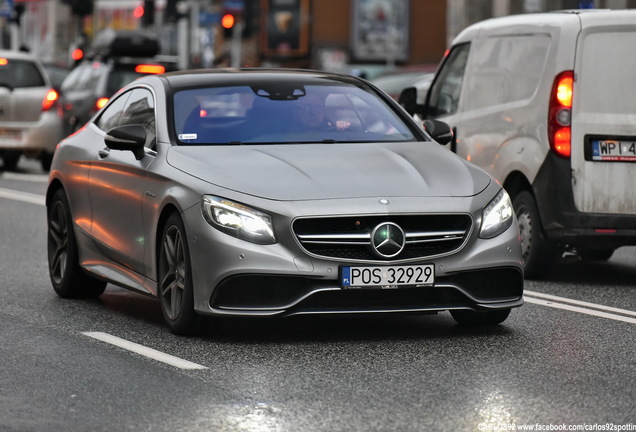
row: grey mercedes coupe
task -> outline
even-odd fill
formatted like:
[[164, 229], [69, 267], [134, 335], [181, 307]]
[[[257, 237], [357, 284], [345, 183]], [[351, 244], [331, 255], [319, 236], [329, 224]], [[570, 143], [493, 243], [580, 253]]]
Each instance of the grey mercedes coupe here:
[[461, 324], [500, 324], [523, 300], [523, 282], [518, 225], [507, 193], [490, 175], [444, 148], [452, 134], [447, 124], [429, 120], [419, 125], [389, 96], [366, 81], [352, 76], [315, 71], [280, 69], [221, 69], [178, 72], [141, 78], [120, 90], [86, 125], [58, 145], [52, 163], [46, 200], [48, 221], [48, 264], [52, 286], [64, 298], [100, 296], [109, 283], [159, 298], [165, 320], [173, 334], [191, 334], [204, 316], [213, 319], [226, 316], [273, 317], [306, 314], [429, 313], [448, 311]]

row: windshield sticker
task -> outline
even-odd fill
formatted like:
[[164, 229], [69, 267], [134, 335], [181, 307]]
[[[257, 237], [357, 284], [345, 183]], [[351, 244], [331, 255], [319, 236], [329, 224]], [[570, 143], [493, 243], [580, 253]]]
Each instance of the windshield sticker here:
[[187, 134], [179, 134], [178, 136], [179, 140], [193, 140], [197, 139], [198, 135], [195, 133], [191, 133]]

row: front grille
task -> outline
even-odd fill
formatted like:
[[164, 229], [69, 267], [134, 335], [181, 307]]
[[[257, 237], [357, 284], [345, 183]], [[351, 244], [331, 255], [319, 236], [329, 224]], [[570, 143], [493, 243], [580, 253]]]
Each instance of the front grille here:
[[[404, 260], [428, 257], [455, 252], [462, 247], [470, 231], [472, 220], [469, 214], [431, 214], [427, 215], [340, 217], [313, 218], [297, 219], [293, 225], [293, 230], [302, 247], [311, 254], [321, 257], [363, 261], [394, 260]], [[405, 246], [398, 255], [387, 258], [379, 257], [373, 250], [371, 243], [371, 234], [378, 225], [389, 222], [396, 224], [405, 232]]]

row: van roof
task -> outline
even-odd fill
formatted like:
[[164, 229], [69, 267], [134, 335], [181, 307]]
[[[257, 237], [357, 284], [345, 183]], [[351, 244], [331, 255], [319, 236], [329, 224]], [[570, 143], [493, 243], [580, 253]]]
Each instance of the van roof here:
[[516, 33], [522, 33], [525, 29], [529, 30], [544, 27], [561, 27], [569, 25], [583, 26], [597, 22], [606, 24], [611, 22], [636, 24], [636, 9], [569, 9], [548, 12], [520, 14], [491, 18], [472, 24], [465, 29], [454, 39], [453, 44], [469, 41], [475, 38], [478, 33], [484, 31], [496, 33], [500, 31], [508, 31], [513, 28]]

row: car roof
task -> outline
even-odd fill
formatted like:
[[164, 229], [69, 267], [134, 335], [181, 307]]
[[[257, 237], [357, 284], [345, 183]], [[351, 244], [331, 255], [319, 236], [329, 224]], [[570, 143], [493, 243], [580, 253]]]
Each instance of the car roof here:
[[[356, 85], [367, 85], [364, 80], [350, 75], [323, 71], [279, 68], [219, 68], [217, 69], [206, 69], [179, 71], [166, 73], [160, 77], [168, 82], [173, 91], [201, 86], [216, 85], [250, 85], [257, 82], [272, 83], [306, 83], [321, 84], [328, 80]], [[137, 82], [145, 79], [141, 77]]]
[[26, 52], [9, 50], [0, 50], [0, 57], [12, 59], [29, 60], [39, 64], [39, 59], [34, 55]]

